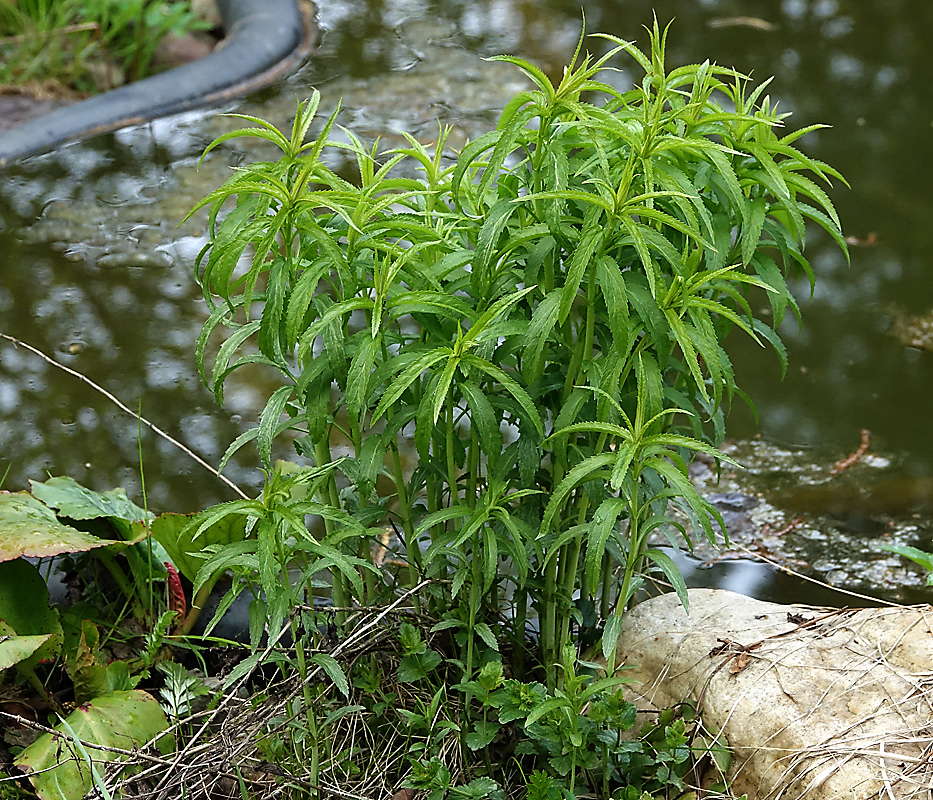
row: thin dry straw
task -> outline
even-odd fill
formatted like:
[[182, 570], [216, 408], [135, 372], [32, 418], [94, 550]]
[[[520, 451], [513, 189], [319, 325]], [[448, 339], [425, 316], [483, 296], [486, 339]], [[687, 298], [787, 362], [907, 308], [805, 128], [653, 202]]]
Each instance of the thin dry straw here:
[[51, 365], [81, 380], [115, 404], [120, 409], [138, 420], [158, 435], [185, 453], [226, 484], [243, 499], [250, 499], [236, 484], [205, 461], [189, 448], [128, 407], [112, 394], [82, 374], [56, 361], [38, 349], [10, 335], [0, 332], [0, 338], [7, 340], [17, 346], [21, 346], [38, 356]]

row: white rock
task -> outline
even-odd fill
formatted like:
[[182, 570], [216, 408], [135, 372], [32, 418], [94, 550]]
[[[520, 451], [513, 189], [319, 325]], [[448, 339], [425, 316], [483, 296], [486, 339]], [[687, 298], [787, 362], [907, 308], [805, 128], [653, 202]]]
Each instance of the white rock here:
[[698, 702], [703, 721], [722, 731], [734, 753], [731, 775], [733, 791], [757, 800], [857, 800], [931, 797], [933, 782], [933, 607], [842, 610], [767, 603], [722, 590], [690, 589], [690, 614], [686, 613], [673, 593], [641, 603], [626, 615], [618, 651], [626, 664], [638, 666], [624, 674], [643, 682], [636, 689], [657, 706], [669, 706], [687, 699]]

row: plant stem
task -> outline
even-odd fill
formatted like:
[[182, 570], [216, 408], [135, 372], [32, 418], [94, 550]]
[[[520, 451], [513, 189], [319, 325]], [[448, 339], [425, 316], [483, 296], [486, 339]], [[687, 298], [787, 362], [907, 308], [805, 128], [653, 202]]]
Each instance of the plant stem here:
[[446, 400], [446, 455], [447, 477], [449, 496], [449, 506], [455, 506], [459, 500], [458, 484], [456, 466], [454, 455], [454, 439], [455, 429], [452, 392], [448, 392]]
[[[350, 603], [351, 594], [345, 575], [336, 567], [331, 567], [333, 603], [339, 608], [347, 608]], [[326, 436], [315, 444], [315, 459], [319, 467], [332, 462], [330, 449]], [[327, 481], [325, 502], [335, 508], [341, 507], [334, 477], [332, 473]], [[333, 521], [324, 518], [325, 535], [330, 536], [333, 532]], [[346, 612], [337, 612], [337, 618], [338, 624], [342, 624], [346, 616]]]
[[145, 613], [139, 604], [138, 596], [122, 569], [108, 550], [102, 548], [97, 550], [95, 554], [99, 561], [107, 570], [130, 605], [135, 619], [142, 619]]
[[556, 555], [548, 561], [545, 571], [545, 576], [541, 614], [541, 629], [542, 655], [546, 672], [548, 690], [553, 691], [556, 687], [556, 675], [558, 650], [557, 643], [557, 589], [558, 567]]

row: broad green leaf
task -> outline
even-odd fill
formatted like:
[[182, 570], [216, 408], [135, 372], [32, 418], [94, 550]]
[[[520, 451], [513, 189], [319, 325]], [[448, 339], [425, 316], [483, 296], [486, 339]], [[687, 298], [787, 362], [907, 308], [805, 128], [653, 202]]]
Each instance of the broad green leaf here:
[[[93, 762], [93, 768], [99, 777], [103, 776], [106, 763], [122, 758], [118, 753], [96, 748], [92, 745], [132, 751], [153, 739], [168, 727], [166, 718], [157, 700], [144, 691], [122, 691], [96, 698], [72, 712], [64, 721], [55, 726], [55, 733], [45, 733], [16, 757], [15, 763], [29, 778], [41, 800], [81, 800], [91, 789], [94, 782], [90, 758]], [[87, 744], [80, 745], [75, 739]]]
[[[500, 723], [489, 720], [477, 720], [474, 724], [473, 729], [465, 736], [465, 743], [471, 751], [481, 750], [490, 744], [496, 736], [501, 728]], [[498, 785], [490, 779], [475, 779], [471, 784], [465, 787], [458, 787], [455, 796], [466, 798], [477, 798], [477, 800], [488, 797], [489, 791], [496, 789]], [[476, 786], [477, 792], [469, 791], [471, 787], [481, 781], [486, 781], [480, 786]]]
[[42, 482], [30, 481], [31, 493], [46, 505], [59, 511], [62, 516], [77, 520], [86, 520], [104, 517], [124, 520], [129, 522], [144, 521], [154, 516], [128, 500], [125, 489], [119, 488], [102, 493], [85, 488], [69, 477], [54, 477]]
[[441, 655], [433, 649], [428, 649], [423, 652], [407, 655], [402, 658], [397, 671], [398, 680], [402, 683], [410, 683], [428, 680], [430, 674], [441, 662]]
[[60, 523], [51, 509], [26, 492], [0, 493], [0, 563], [23, 557], [44, 557], [73, 552], [82, 552], [101, 547], [126, 544], [122, 541], [103, 539]]
[[27, 666], [33, 666], [40, 661], [54, 659], [61, 649], [63, 633], [57, 610], [49, 607], [49, 592], [45, 581], [35, 565], [23, 559], [0, 562], [0, 622], [18, 636], [46, 636], [46, 641], [38, 647], [28, 659]]
[[[242, 540], [245, 535], [245, 518], [237, 515], [228, 515], [220, 518], [202, 530], [191, 524], [196, 515], [166, 513], [156, 518], [149, 527], [153, 538], [165, 548], [174, 565], [183, 576], [193, 582], [204, 561], [204, 549], [213, 545], [223, 545]], [[136, 523], [133, 530], [139, 535], [145, 535], [145, 529], [141, 523]]]
[[19, 636], [0, 619], [0, 673], [16, 664], [27, 660], [52, 638], [54, 634], [49, 634]]

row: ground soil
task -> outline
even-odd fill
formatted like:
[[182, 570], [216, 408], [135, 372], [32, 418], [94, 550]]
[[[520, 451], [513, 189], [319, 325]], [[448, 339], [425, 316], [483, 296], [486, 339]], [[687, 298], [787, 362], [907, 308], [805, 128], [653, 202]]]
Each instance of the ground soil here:
[[5, 87], [0, 90], [0, 131], [6, 130], [49, 112], [60, 106], [70, 102], [64, 99], [42, 99], [29, 92], [11, 87]]

